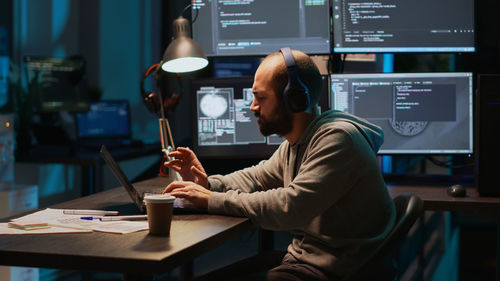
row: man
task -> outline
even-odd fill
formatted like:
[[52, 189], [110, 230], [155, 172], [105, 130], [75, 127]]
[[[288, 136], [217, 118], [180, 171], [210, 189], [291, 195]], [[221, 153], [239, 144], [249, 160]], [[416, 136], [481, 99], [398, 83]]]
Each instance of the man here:
[[282, 52], [272, 54], [265, 58], [256, 71], [253, 86], [254, 99], [250, 108], [258, 118], [259, 129], [263, 135], [278, 134], [286, 139], [269, 159], [261, 162], [257, 165], [224, 176], [220, 175], [207, 176], [201, 164], [192, 151], [186, 148], [180, 148], [169, 155], [177, 159], [164, 164], [180, 173], [185, 181], [169, 183], [164, 192], [177, 197], [186, 198], [199, 207], [208, 208], [209, 213], [245, 216], [251, 219], [253, 223], [265, 229], [291, 231], [294, 236], [281, 265], [269, 272], [267, 280], [336, 280], [351, 273], [355, 266], [364, 260], [392, 228], [395, 220], [395, 209], [379, 170], [376, 153], [383, 140], [383, 130], [362, 119], [337, 111], [328, 111], [318, 116], [315, 111], [321, 90], [321, 75], [313, 62], [304, 52], [292, 51], [299, 83], [308, 93], [308, 105], [302, 112], [292, 111], [288, 99], [283, 92], [288, 83], [290, 70]]

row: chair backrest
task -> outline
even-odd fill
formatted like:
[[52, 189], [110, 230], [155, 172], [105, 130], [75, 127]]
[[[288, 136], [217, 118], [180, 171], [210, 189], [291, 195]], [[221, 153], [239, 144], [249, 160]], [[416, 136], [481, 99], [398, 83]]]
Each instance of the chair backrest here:
[[355, 270], [353, 274], [343, 279], [344, 281], [363, 280], [392, 280], [394, 277], [394, 272], [388, 273], [386, 268], [381, 268], [383, 262], [386, 261], [393, 256], [394, 252], [406, 236], [412, 226], [423, 213], [423, 202], [417, 195], [406, 193], [397, 196], [393, 199], [395, 204], [397, 218], [394, 227], [381, 244], [368, 259]]

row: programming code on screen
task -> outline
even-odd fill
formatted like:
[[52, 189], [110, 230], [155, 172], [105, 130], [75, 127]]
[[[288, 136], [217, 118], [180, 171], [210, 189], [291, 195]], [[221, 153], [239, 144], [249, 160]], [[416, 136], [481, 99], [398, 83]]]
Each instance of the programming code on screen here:
[[330, 24], [329, 1], [325, 0], [221, 0], [217, 1], [197, 0], [194, 2], [192, 16], [196, 19], [193, 24], [193, 39], [199, 43], [208, 56], [237, 56], [266, 55], [276, 51], [285, 46], [300, 50], [309, 54], [325, 54], [330, 52]]
[[385, 140], [379, 152], [383, 154], [405, 153], [449, 154], [472, 153], [473, 147], [473, 108], [472, 73], [385, 73], [383, 74], [347, 74], [331, 75], [332, 108], [350, 113], [363, 118], [379, 126], [384, 130]]
[[333, 15], [334, 52], [364, 52], [368, 53], [377, 52], [474, 52], [474, 0], [448, 0], [396, 1], [392, 0], [372, 1], [348, 0], [333, 0]]

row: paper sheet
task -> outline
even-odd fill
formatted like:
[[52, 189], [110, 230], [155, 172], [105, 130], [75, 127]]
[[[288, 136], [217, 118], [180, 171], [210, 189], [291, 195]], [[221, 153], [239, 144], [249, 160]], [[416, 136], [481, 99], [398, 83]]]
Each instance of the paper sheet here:
[[[149, 229], [147, 221], [119, 221], [103, 222], [99, 220], [99, 216], [93, 216], [95, 220], [89, 220], [81, 219], [81, 217], [85, 217], [85, 215], [73, 215], [63, 214], [63, 209], [52, 209], [49, 208], [12, 220], [18, 222], [27, 221], [44, 222], [49, 224], [51, 228], [38, 230], [39, 231], [47, 230], [47, 232], [39, 232], [42, 233], [51, 233], [52, 228], [66, 228], [76, 230], [96, 231], [112, 233], [125, 234]], [[34, 230], [20, 230], [26, 232], [33, 233]], [[15, 233], [6, 233], [0, 232], [0, 234], [17, 234]]]
[[93, 231], [89, 229], [86, 230], [84, 229], [67, 228], [61, 227], [53, 227], [41, 229], [28, 230], [24, 230], [13, 228], [8, 227], [8, 223], [0, 223], [0, 234], [10, 235], [27, 234], [44, 234], [67, 233], [88, 233]]

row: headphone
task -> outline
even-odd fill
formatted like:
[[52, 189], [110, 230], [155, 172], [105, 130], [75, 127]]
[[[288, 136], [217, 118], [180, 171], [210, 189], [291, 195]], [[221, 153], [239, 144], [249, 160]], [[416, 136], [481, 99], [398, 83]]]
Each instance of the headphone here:
[[[147, 70], [142, 77], [140, 85], [141, 90], [141, 94], [142, 100], [146, 106], [150, 111], [160, 117], [160, 112], [161, 108], [160, 99], [158, 95], [152, 91], [146, 92], [144, 88], [144, 80], [153, 72], [157, 82], [158, 88], [161, 88], [159, 79], [158, 75], [160, 64], [152, 64]], [[173, 92], [167, 99], [163, 98], [163, 105], [166, 113], [170, 113], [173, 112], [177, 105], [179, 100], [179, 95]], [[159, 93], [161, 94], [161, 89]]]
[[310, 104], [310, 95], [309, 90], [307, 87], [300, 79], [294, 58], [291, 49], [287, 47], [279, 49], [284, 58], [287, 69], [288, 77], [288, 82], [285, 88], [283, 93], [285, 105], [291, 112], [296, 113], [302, 112], [308, 109]]

